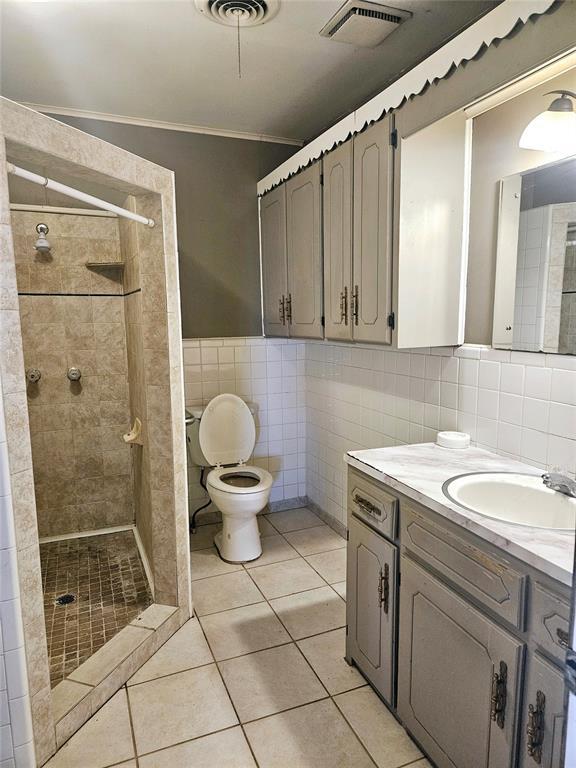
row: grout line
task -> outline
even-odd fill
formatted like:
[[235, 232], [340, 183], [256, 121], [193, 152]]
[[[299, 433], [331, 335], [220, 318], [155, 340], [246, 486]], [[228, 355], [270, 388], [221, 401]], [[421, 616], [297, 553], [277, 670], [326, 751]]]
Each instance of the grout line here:
[[137, 768], [139, 767], [138, 753], [134, 729], [133, 719], [130, 702], [130, 698], [128, 694], [128, 687], [126, 682], [122, 687], [125, 691], [127, 706], [128, 710], [130, 727], [135, 758]]

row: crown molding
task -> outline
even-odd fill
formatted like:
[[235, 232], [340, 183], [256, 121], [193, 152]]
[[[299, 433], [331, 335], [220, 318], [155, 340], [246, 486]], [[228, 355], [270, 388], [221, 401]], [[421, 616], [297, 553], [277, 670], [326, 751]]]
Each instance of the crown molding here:
[[24, 106], [41, 113], [95, 120], [181, 132], [218, 136], [228, 138], [284, 144], [300, 147], [304, 146], [304, 141], [291, 138], [270, 135], [228, 130], [184, 123], [175, 123], [92, 111], [80, 109], [68, 108], [24, 102], [20, 102]]

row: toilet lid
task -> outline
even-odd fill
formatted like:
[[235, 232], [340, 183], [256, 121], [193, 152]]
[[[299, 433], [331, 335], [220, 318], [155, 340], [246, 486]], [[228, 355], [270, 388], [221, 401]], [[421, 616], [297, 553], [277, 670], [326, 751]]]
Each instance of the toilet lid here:
[[245, 463], [251, 455], [255, 445], [256, 431], [253, 417], [248, 407], [242, 399], [232, 394], [221, 394], [212, 399], [203, 412], [199, 428], [199, 441], [203, 454], [212, 466]]

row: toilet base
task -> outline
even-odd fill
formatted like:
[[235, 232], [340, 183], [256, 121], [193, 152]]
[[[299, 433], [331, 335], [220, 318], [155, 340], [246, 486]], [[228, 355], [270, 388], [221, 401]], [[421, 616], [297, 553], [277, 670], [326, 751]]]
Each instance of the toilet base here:
[[258, 559], [262, 553], [262, 548], [260, 540], [260, 534], [256, 515], [244, 518], [234, 517], [222, 514], [223, 528], [214, 538], [214, 543], [221, 558], [227, 562], [234, 563], [241, 563], [248, 562]]

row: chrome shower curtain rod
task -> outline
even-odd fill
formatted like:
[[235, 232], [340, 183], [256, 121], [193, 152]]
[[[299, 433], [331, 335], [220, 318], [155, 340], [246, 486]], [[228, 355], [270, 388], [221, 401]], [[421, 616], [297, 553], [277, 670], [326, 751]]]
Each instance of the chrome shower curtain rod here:
[[146, 225], [150, 227], [154, 227], [155, 223], [153, 219], [145, 217], [113, 204], [48, 178], [26, 170], [11, 163], [7, 163], [7, 171], [11, 174], [60, 193], [64, 195], [84, 202], [104, 210], [117, 214], [117, 215]]

